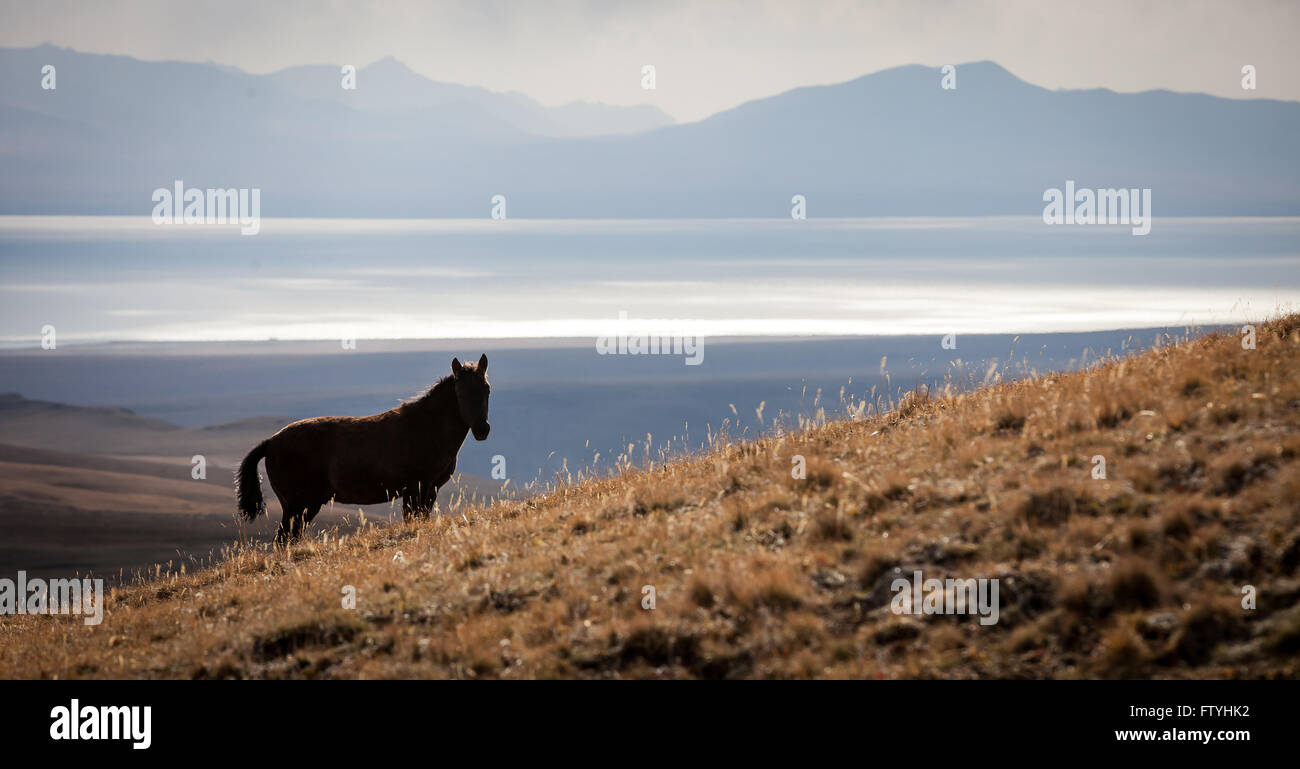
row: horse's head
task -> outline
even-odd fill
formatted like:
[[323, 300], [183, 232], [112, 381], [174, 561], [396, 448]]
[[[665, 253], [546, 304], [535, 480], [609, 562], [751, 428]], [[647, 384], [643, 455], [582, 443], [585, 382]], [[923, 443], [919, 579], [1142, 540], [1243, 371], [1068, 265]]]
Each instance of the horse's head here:
[[482, 441], [488, 437], [490, 426], [488, 419], [488, 407], [490, 388], [486, 375], [488, 363], [487, 356], [483, 354], [477, 364], [462, 365], [455, 357], [452, 362], [452, 371], [455, 381], [455, 388], [460, 416], [469, 426], [476, 440]]

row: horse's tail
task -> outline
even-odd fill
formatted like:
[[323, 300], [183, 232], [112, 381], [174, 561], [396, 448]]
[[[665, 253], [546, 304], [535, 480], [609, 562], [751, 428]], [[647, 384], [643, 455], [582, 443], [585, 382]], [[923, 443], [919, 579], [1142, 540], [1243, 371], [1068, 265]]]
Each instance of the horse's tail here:
[[235, 484], [239, 512], [245, 520], [251, 521], [266, 512], [266, 507], [262, 494], [258, 469], [258, 462], [266, 456], [269, 439], [261, 441], [243, 460], [236, 475]]

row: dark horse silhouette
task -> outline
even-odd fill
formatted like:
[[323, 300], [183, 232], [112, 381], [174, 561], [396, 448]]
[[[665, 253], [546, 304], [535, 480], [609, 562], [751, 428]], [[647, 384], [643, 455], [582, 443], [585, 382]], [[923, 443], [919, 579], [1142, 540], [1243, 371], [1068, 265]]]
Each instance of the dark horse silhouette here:
[[457, 455], [469, 430], [477, 440], [485, 440], [489, 435], [487, 358], [484, 354], [476, 365], [452, 360], [452, 374], [441, 379], [421, 397], [383, 413], [364, 417], [316, 417], [292, 423], [253, 448], [240, 464], [235, 483], [239, 512], [249, 521], [266, 512], [257, 470], [258, 462], [265, 457], [267, 476], [284, 512], [276, 540], [280, 545], [298, 539], [322, 506], [331, 501], [356, 505], [379, 504], [402, 496], [404, 517], [427, 517], [434, 506], [438, 489], [448, 481], [455, 470]]

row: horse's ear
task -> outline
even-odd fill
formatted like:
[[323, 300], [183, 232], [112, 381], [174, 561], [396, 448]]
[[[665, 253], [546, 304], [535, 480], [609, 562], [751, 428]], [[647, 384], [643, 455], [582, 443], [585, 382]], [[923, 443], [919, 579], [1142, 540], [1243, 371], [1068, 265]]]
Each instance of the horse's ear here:
[[462, 365], [457, 358], [454, 357], [451, 365], [452, 371], [455, 376], [459, 377], [462, 371]]
[[487, 369], [488, 363], [488, 359], [485, 353], [481, 355], [481, 356], [477, 366], [477, 370], [480, 375], [485, 375]]

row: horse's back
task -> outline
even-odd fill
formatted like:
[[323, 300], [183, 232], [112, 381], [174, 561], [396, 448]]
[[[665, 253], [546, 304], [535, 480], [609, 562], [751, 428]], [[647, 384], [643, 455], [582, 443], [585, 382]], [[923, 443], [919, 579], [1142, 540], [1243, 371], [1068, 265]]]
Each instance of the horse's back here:
[[382, 502], [382, 488], [391, 485], [382, 468], [391, 461], [386, 455], [394, 447], [393, 425], [382, 414], [369, 417], [316, 417], [295, 422], [281, 429], [268, 441], [267, 460], [267, 476], [279, 495], [282, 486], [292, 495], [326, 498], [338, 497], [339, 501], [363, 504]]

